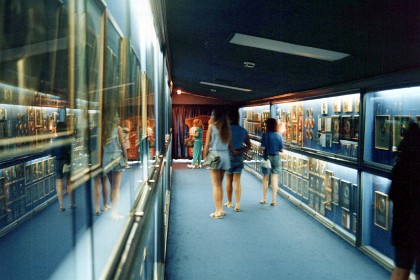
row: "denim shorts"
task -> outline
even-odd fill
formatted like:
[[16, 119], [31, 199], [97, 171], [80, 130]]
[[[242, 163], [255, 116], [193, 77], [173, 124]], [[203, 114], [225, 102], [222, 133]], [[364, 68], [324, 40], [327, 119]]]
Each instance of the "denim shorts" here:
[[415, 250], [409, 247], [395, 247], [395, 266], [396, 266], [400, 268], [411, 270], [413, 268], [413, 264], [415, 264], [415, 269], [413, 272], [416, 274], [420, 274], [420, 249]]
[[267, 174], [279, 174], [281, 169], [280, 156], [281, 155], [277, 154], [275, 155], [269, 155], [268, 158], [270, 160], [271, 164], [271, 169], [267, 169], [262, 167], [262, 174], [266, 175]]
[[238, 156], [232, 156], [230, 157], [231, 167], [225, 172], [228, 174], [240, 174], [242, 171], [244, 166], [243, 157], [244, 156], [240, 155]]

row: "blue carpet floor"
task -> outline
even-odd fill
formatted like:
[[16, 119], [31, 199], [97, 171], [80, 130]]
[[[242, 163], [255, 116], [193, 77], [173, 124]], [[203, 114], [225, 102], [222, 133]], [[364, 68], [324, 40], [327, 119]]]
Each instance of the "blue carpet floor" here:
[[219, 220], [210, 218], [209, 214], [214, 211], [211, 181], [209, 171], [205, 169], [188, 169], [185, 163], [174, 163], [173, 168], [173, 187], [171, 201], [165, 279], [175, 280], [182, 279], [227, 279], [231, 280], [244, 279], [389, 279], [389, 272], [293, 204], [281, 196], [277, 195], [277, 206], [271, 208], [270, 204], [260, 205], [261, 193], [261, 181], [244, 170], [242, 177], [242, 189], [241, 212], [237, 213], [230, 209], [226, 209], [227, 215]]

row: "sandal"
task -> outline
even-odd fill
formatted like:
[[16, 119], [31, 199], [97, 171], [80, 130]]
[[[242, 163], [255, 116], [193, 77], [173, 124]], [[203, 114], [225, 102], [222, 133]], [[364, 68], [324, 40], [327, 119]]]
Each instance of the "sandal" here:
[[271, 204], [271, 206], [276, 206], [276, 201], [273, 201]]
[[101, 214], [101, 211], [96, 211], [95, 215], [98, 216]]
[[225, 210], [224, 212], [223, 210], [221, 213], [221, 216], [225, 216], [226, 214]]
[[228, 208], [233, 208], [233, 204], [228, 202], [224, 203], [224, 207], [225, 206]]
[[260, 201], [260, 204], [266, 204], [266, 200], [264, 199]]
[[59, 211], [63, 212], [64, 210], [65, 212], [65, 208], [62, 206], [60, 206]]
[[211, 213], [210, 216], [211, 218], [220, 219], [222, 218], [222, 215], [218, 215], [215, 213]]
[[242, 210], [240, 208], [236, 208], [235, 206], [234, 211], [236, 212], [240, 212]]

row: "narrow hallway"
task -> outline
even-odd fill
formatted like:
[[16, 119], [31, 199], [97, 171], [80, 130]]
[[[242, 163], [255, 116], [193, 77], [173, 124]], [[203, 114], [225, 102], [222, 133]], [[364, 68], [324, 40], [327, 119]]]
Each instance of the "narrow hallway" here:
[[[261, 198], [261, 181], [244, 170], [242, 177], [242, 189], [241, 212], [237, 213], [230, 209], [226, 209], [227, 215], [220, 220], [212, 219], [208, 216], [214, 209], [210, 176], [209, 171], [205, 169], [188, 169], [185, 163], [178, 163], [174, 161], [172, 199], [171, 203], [165, 279], [298, 279], [388, 279], [390, 273], [354, 247], [332, 232], [279, 194], [276, 207], [258, 204]], [[226, 192], [223, 199], [226, 201]]]

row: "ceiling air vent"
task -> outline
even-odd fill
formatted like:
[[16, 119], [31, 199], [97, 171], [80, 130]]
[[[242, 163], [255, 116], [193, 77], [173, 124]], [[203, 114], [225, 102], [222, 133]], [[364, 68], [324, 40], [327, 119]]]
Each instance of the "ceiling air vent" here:
[[245, 60], [244, 65], [244, 67], [249, 68], [254, 68], [255, 64], [256, 63], [250, 62], [246, 62]]

